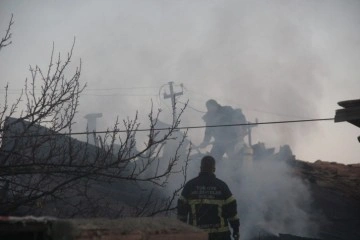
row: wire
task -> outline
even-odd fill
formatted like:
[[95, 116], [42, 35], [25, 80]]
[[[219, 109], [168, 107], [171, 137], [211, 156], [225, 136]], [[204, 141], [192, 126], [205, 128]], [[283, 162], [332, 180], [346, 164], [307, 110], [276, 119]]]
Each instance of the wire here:
[[[105, 91], [120, 90], [125, 89], [123, 90], [136, 89], [158, 89], [158, 87], [152, 87], [148, 86], [150, 87], [127, 87], [109, 88], [85, 88], [84, 91]], [[17, 88], [8, 88], [7, 91], [15, 91], [20, 92], [24, 90], [25, 89]], [[34, 90], [36, 91], [40, 91], [43, 89], [39, 88], [35, 88]], [[4, 92], [7, 90], [3, 89], [0, 89], [0, 92]]]
[[94, 89], [90, 88], [86, 88], [85, 91], [87, 90], [90, 91], [104, 91], [119, 90], [123, 89], [127, 90], [132, 89], [158, 89], [158, 87], [120, 87], [118, 88], [102, 88], [104, 89], [98, 88]]
[[[173, 128], [174, 130], [178, 130], [187, 129], [185, 130], [194, 129], [204, 128], [211, 127], [209, 128], [219, 127], [223, 127], [246, 126], [265, 125], [274, 124], [297, 123], [303, 122], [307, 122], [326, 121], [334, 120], [334, 118], [320, 118], [316, 119], [304, 119], [296, 120], [278, 121], [260, 122], [254, 123], [248, 122], [250, 123], [228, 124], [216, 125], [212, 125], [204, 126], [206, 125], [179, 127]], [[86, 132], [64, 133], [41, 134], [36, 134], [29, 136], [7, 136], [9, 137], [0, 136], [0, 138], [6, 138], [29, 137], [36, 137], [53, 136], [80, 135], [89, 134], [114, 133], [121, 133], [128, 132], [128, 130], [114, 130], [112, 131], [102, 131]], [[148, 129], [136, 129], [132, 131], [137, 132], [141, 132], [153, 130], [162, 131], [172, 129], [170, 128], [158, 128], [152, 129], [146, 128]], [[0, 132], [4, 132], [3, 128], [2, 130], [1, 128]]]
[[[301, 116], [286, 114], [281, 113], [277, 112], [266, 111], [266, 110], [254, 108], [247, 106], [243, 104], [240, 106], [239, 107], [238, 103], [232, 100], [227, 99], [223, 99], [222, 102], [227, 102], [243, 109], [250, 111], [268, 114], [278, 116], [282, 116], [296, 118], [306, 118], [306, 116]], [[201, 96], [202, 99], [212, 99], [213, 97], [202, 92], [202, 93], [197, 92], [190, 89], [184, 86], [184, 89], [189, 92], [199, 96]]]
[[[149, 87], [129, 87], [107, 88], [85, 88], [83, 92], [79, 96], [86, 97], [155, 97], [158, 95], [155, 93], [124, 93], [126, 94], [120, 93], [116, 93], [120, 90], [126, 90], [151, 89], [158, 89], [158, 87], [153, 87], [147, 86]], [[22, 94], [20, 93], [24, 91], [24, 89], [0, 89], [0, 95], [5, 95], [5, 93], [9, 95], [17, 95]], [[34, 92], [39, 93], [41, 92], [41, 88], [36, 88]]]
[[146, 96], [151, 96], [155, 97], [158, 95], [156, 94], [81, 94], [81, 96], [98, 96], [105, 97], [114, 96], [129, 97]]
[[[187, 105], [187, 107], [197, 112], [202, 113], [206, 113], [206, 111], [202, 111], [195, 108], [188, 104]], [[177, 102], [181, 104], [186, 105], [186, 103], [183, 102], [178, 100]]]
[[[116, 96], [129, 97], [136, 96], [156, 96], [156, 93], [150, 94], [131, 94], [111, 93], [105, 93], [113, 91], [112, 92], [120, 90], [126, 90], [149, 89], [158, 89], [158, 87], [121, 87], [117, 88], [100, 88], [96, 89], [92, 88], [85, 88], [83, 92], [82, 91], [81, 96], [96, 96], [101, 97]], [[4, 90], [6, 89], [0, 89], [0, 95], [6, 95], [4, 94], [11, 95], [18, 95], [25, 91], [23, 90], [25, 89], [10, 89]], [[40, 88], [36, 88], [34, 93], [40, 94], [42, 89]]]
[[[168, 110], [171, 110], [171, 106], [170, 106], [164, 101], [162, 101], [161, 92], [168, 83], [161, 85], [157, 95], [156, 93], [150, 94], [129, 94], [113, 93], [105, 94], [107, 93], [102, 94], [90, 93], [93, 91], [97, 92], [102, 91], [122, 90], [141, 89], [158, 89], [158, 87], [130, 87], [108, 88], [100, 88], [96, 89], [92, 88], [85, 88], [83, 93], [81, 93], [81, 96], [88, 97], [88, 96], [101, 97], [154, 97], [158, 96], [158, 103], [161, 107], [162, 102]], [[268, 114], [279, 116], [291, 117], [296, 118], [300, 118], [300, 116], [291, 115], [263, 110], [254, 108], [250, 108], [246, 106], [240, 108], [242, 108], [251, 111]], [[204, 93], [199, 93], [192, 90], [186, 87], [182, 84], [174, 84], [174, 86], [180, 86], [185, 90], [196, 95], [201, 96], [205, 99], [209, 99], [212, 97]], [[7, 89], [7, 95], [19, 95], [23, 89], [18, 89], [14, 88], [12, 89]], [[202, 113], [206, 112], [199, 110], [192, 106], [188, 105], [189, 108], [197, 112]], [[0, 88], [0, 95], [5, 94], [5, 90]], [[38, 92], [42, 89], [38, 88], [34, 90]], [[179, 103], [184, 104], [183, 102], [178, 101]], [[236, 103], [234, 101], [229, 102]], [[230, 101], [226, 101], [224, 102], [228, 102]]]

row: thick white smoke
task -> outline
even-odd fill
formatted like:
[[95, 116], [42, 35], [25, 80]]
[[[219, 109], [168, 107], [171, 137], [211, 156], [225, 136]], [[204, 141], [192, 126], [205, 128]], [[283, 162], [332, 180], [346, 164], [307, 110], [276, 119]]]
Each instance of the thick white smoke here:
[[[141, 127], [145, 128], [151, 93], [154, 100], [158, 98], [158, 87], [170, 81], [183, 84], [193, 91], [189, 96], [190, 104], [197, 109], [204, 110], [204, 102], [210, 98], [218, 100], [220, 104], [241, 107], [248, 120], [272, 121], [314, 117], [333, 117], [337, 101], [358, 97], [359, 83], [359, 8], [359, 1], [344, 0], [304, 1], [299, 0], [289, 1], [276, 0], [272, 1], [160, 1], [118, 1], [34, 1], [4, 1], [0, 3], [0, 19], [2, 30], [6, 25], [12, 12], [15, 18], [13, 44], [1, 52], [0, 75], [2, 87], [9, 81], [11, 88], [20, 89], [23, 85], [29, 64], [47, 66], [53, 40], [63, 54], [69, 47], [73, 37], [77, 37], [74, 56], [83, 58], [82, 80], [87, 83], [90, 90], [84, 93], [80, 101], [77, 130], [82, 131], [87, 127], [83, 116], [91, 112], [102, 112], [104, 117], [99, 120], [98, 130], [110, 129], [117, 115], [121, 119], [133, 116], [137, 109], [140, 113]], [[312, 199], [305, 184], [291, 175], [286, 165], [272, 162], [255, 163], [251, 169], [239, 168], [236, 162], [218, 162], [217, 175], [228, 183], [239, 201], [245, 237], [250, 236], [250, 228], [259, 225], [273, 233], [287, 231], [304, 234], [313, 232], [307, 213]], [[358, 142], [354, 139], [353, 145], [337, 139], [344, 138], [343, 129], [334, 130], [336, 126], [332, 124], [318, 132], [319, 125], [282, 125], [258, 127], [254, 133], [254, 142], [259, 140], [271, 145], [290, 144], [295, 150], [296, 155], [307, 156], [301, 160], [311, 161], [323, 156], [329, 161], [359, 161]], [[180, 125], [202, 125], [201, 114], [188, 109]], [[195, 144], [201, 141], [203, 130], [191, 130], [188, 135]], [[133, 92], [133, 87], [155, 87], [155, 92]], [[198, 171], [196, 163], [190, 170], [193, 178]], [[346, 133], [348, 137], [355, 132], [350, 130]]]
[[268, 159], [262, 161], [244, 162], [242, 163], [238, 160], [218, 161], [217, 166], [217, 176], [227, 182], [238, 202], [239, 216], [241, 220], [241, 232], [244, 240], [261, 235], [265, 232], [276, 235], [280, 233], [294, 234], [300, 236], [316, 236], [316, 223], [312, 221], [311, 210], [312, 199], [309, 188], [298, 176], [295, 176], [293, 171], [285, 161], [281, 161]]
[[[99, 122], [99, 129], [105, 129], [112, 125], [116, 116], [123, 118], [134, 115], [135, 110], [139, 110], [142, 123], [146, 121], [149, 104], [145, 104], [152, 98], [157, 102], [158, 88], [167, 82], [184, 83], [192, 92], [188, 95], [192, 106], [200, 110], [204, 109], [204, 102], [210, 97], [218, 100], [221, 104], [241, 107], [250, 120], [272, 121], [313, 117], [332, 117], [339, 101], [358, 97], [359, 33], [359, 1], [331, 1], [278, 1], [232, 1], [145, 1], [140, 4], [133, 1], [75, 1], [42, 1], [38, 0], [30, 3], [26, 1], [2, 1], [0, 9], [0, 22], [4, 29], [12, 12], [15, 20], [12, 45], [2, 50], [0, 70], [3, 87], [8, 81], [11, 88], [19, 90], [23, 85], [23, 81], [28, 74], [28, 64], [47, 66], [53, 40], [57, 50], [65, 54], [75, 35], [77, 40], [74, 56], [74, 63], [80, 56], [83, 61], [81, 80], [88, 83], [88, 89], [81, 97], [77, 130], [82, 131], [87, 123], [82, 117], [91, 112], [102, 112], [104, 117]], [[312, 161], [322, 158], [329, 161], [358, 162], [358, 154], [354, 155], [357, 133], [350, 127], [345, 133], [350, 138], [349, 142], [339, 143], [334, 136], [344, 133], [346, 124], [311, 124], [278, 125], [258, 131], [259, 139], [277, 145], [290, 144], [302, 159]], [[201, 117], [192, 112], [183, 121], [184, 125], [199, 125]], [[336, 150], [340, 144], [344, 151], [328, 151], [327, 146]], [[191, 133], [196, 139], [198, 132]]]

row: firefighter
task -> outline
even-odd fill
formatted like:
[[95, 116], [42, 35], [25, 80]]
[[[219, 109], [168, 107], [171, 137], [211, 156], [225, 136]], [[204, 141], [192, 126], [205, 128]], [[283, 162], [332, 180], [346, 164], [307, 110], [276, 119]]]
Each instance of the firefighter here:
[[178, 219], [184, 222], [200, 228], [207, 232], [208, 232], [209, 240], [231, 240], [231, 235], [230, 226], [232, 230], [232, 235], [235, 240], [239, 240], [239, 232], [240, 222], [237, 213], [237, 203], [226, 183], [216, 177], [214, 173], [215, 171], [215, 159], [211, 156], [204, 156], [201, 161], [201, 166], [199, 176], [186, 183], [178, 201], [177, 212]]
[[210, 152], [211, 156], [220, 161], [225, 153], [226, 153], [229, 159], [234, 157], [236, 147], [240, 145], [244, 145], [244, 140], [243, 140], [247, 133], [247, 129], [243, 126], [231, 127], [209, 127], [211, 126], [233, 124], [246, 124], [246, 119], [244, 115], [240, 109], [234, 109], [229, 106], [223, 106], [218, 103], [215, 100], [211, 99], [206, 102], [207, 111], [203, 118], [206, 124], [205, 134], [202, 142], [198, 147], [203, 148], [210, 144], [211, 139], [214, 139], [212, 148]]

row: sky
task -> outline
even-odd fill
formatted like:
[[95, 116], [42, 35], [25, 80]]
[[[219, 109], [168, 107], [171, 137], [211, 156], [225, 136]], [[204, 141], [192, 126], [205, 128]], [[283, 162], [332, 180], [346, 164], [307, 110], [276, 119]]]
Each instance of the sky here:
[[[121, 119], [134, 117], [137, 110], [142, 129], [147, 127], [147, 116], [152, 105], [155, 109], [162, 109], [160, 120], [171, 123], [171, 102], [162, 95], [169, 92], [168, 82], [174, 82], [175, 92], [184, 91], [177, 99], [179, 108], [183, 102], [190, 101], [182, 117], [180, 126], [196, 126], [205, 125], [201, 117], [206, 110], [205, 103], [208, 99], [216, 99], [220, 104], [242, 109], [248, 120], [263, 122], [334, 117], [339, 101], [359, 98], [360, 82], [360, 0], [324, 0], [310, 1], [292, 0], [252, 1], [212, 0], [145, 0], [98, 1], [90, 0], [11, 1], [1, 0], [0, 5], [0, 34], [4, 34], [11, 15], [14, 14], [14, 24], [12, 30], [12, 44], [0, 51], [0, 86], [2, 90], [8, 82], [10, 91], [10, 98], [14, 99], [23, 87], [25, 79], [30, 76], [29, 65], [47, 68], [53, 44], [56, 51], [65, 56], [76, 39], [72, 65], [74, 69], [82, 61], [81, 82], [88, 85], [81, 96], [76, 129], [81, 132], [86, 129], [85, 115], [92, 112], [101, 112], [104, 116], [98, 120], [97, 130], [104, 130], [111, 127], [117, 116]], [[360, 144], [356, 139], [360, 134], [360, 129], [348, 123], [335, 123], [330, 121], [268, 125], [260, 125], [253, 129], [253, 143], [264, 142], [266, 146], [277, 149], [288, 143], [297, 159], [310, 162], [318, 160], [348, 164], [360, 162]], [[204, 129], [189, 130], [189, 136], [194, 144], [200, 144]]]

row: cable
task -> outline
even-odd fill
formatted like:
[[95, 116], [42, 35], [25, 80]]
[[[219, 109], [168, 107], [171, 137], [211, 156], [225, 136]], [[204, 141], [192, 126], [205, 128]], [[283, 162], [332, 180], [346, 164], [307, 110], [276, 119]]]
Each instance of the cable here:
[[[105, 91], [120, 90], [125, 89], [123, 90], [136, 89], [158, 89], [158, 87], [152, 87], [148, 86], [150, 87], [127, 87], [109, 88], [85, 88], [84, 91]], [[6, 90], [9, 91], [15, 91], [20, 92], [24, 90], [25, 89], [17, 88], [10, 88]], [[39, 88], [36, 88], [33, 90], [37, 91], [41, 91], [43, 89]], [[5, 92], [5, 89], [0, 89], [0, 92]]]
[[112, 96], [129, 97], [146, 96], [151, 96], [155, 97], [158, 95], [156, 94], [81, 94], [81, 96], [96, 96], [107, 97]]
[[[105, 93], [108, 92], [113, 92], [119, 90], [123, 90], [130, 91], [128, 90], [147, 89], [158, 89], [158, 87], [121, 87], [117, 88], [105, 88], [93, 89], [85, 88], [83, 92], [79, 95], [84, 96], [95, 96], [99, 97], [118, 96], [122, 96], [126, 97], [131, 96], [156, 96], [156, 93], [150, 94], [131, 94], [111, 93]], [[11, 95], [18, 95], [22, 93], [24, 93], [24, 89], [10, 89], [4, 90], [6, 89], [0, 89], [0, 95], [6, 95], [4, 94]], [[36, 94], [41, 94], [41, 88], [34, 89]]]
[[[260, 109], [253, 108], [242, 104], [243, 105], [239, 106], [238, 103], [232, 100], [227, 99], [223, 99], [222, 102], [227, 102], [232, 104], [245, 110], [250, 111], [268, 114], [277, 116], [299, 118], [305, 118], [307, 117], [286, 114], [275, 112], [268, 111]], [[184, 89], [191, 93], [192, 93], [199, 96], [205, 100], [212, 99], [213, 97], [214, 96], [210, 96], [202, 92], [203, 93], [196, 92], [188, 88], [184, 87]]]
[[[97, 89], [85, 88], [83, 93], [81, 93], [81, 96], [86, 96], [86, 97], [90, 96], [99, 97], [113, 97], [117, 96], [124, 97], [153, 97], [158, 96], [158, 103], [161, 107], [162, 102], [169, 111], [171, 108], [166, 102], [161, 100], [161, 92], [164, 86], [168, 84], [163, 84], [160, 88], [157, 95], [156, 93], [152, 94], [125, 94], [117, 93], [101, 94], [91, 93], [87, 91], [96, 91], [94, 92], [103, 91], [119, 90], [142, 89], [156, 89], [159, 87], [130, 87], [108, 88], [102, 88]], [[280, 116], [299, 118], [300, 116], [278, 113], [259, 109], [251, 108], [246, 106], [241, 108], [256, 112]], [[201, 93], [196, 92], [188, 88], [181, 84], [174, 84], [174, 86], [180, 86], [187, 91], [203, 97], [203, 99], [210, 99], [211, 96]], [[23, 89], [8, 89], [7, 95], [19, 95]], [[192, 106], [188, 105], [188, 107], [197, 112], [202, 113], [206, 112], [199, 110]], [[6, 94], [4, 89], [0, 89], [0, 95]], [[42, 89], [38, 88], [34, 90], [38, 92]], [[9, 92], [11, 91], [20, 91], [18, 92]], [[177, 101], [183, 104], [183, 102]], [[229, 101], [233, 103], [235, 101]], [[224, 102], [229, 102], [228, 100]]]
[[[230, 124], [214, 125], [204, 126], [206, 125], [181, 127], [173, 128], [174, 130], [191, 129], [207, 128], [208, 127], [212, 128], [215, 127], [225, 127], [244, 126], [265, 125], [271, 124], [275, 124], [294, 123], [306, 122], [325, 121], [334, 120], [334, 118], [321, 118], [317, 119], [304, 119], [298, 120], [276, 121], [264, 122], [250, 123]], [[41, 134], [37, 134], [29, 136], [10, 136], [8, 137], [0, 136], [0, 138], [7, 138], [28, 137], [34, 137], [55, 136], [78, 135], [91, 134], [112, 133], [117, 133], [128, 132], [128, 130], [115, 130], [113, 131], [102, 131], [86, 132], [64, 133]], [[153, 130], [161, 131], [165, 130], [169, 130], [171, 128], [158, 128], [152, 129], [146, 128], [148, 129], [137, 129], [132, 131], [137, 132], [141, 132]], [[0, 132], [4, 132], [3, 128], [2, 130], [1, 128]]]
[[98, 88], [94, 89], [88, 88], [85, 89], [86, 92], [86, 90], [91, 91], [104, 91], [117, 90], [126, 89], [124, 90], [135, 89], [158, 89], [158, 87], [120, 87], [118, 88], [102, 88], [104, 89]]
[[[195, 108], [188, 104], [187, 103], [187, 107], [197, 112], [202, 113], [206, 113], [206, 111], [202, 111]], [[186, 105], [186, 103], [180, 101], [176, 101], [181, 104]]]

